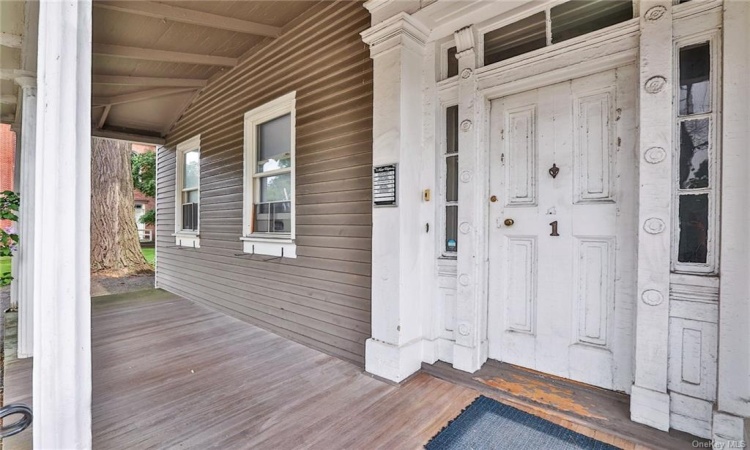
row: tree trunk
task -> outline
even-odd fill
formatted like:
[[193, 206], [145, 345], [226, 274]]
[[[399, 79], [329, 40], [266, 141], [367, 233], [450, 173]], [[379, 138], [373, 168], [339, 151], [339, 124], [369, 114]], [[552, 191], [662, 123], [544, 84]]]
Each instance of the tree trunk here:
[[124, 276], [132, 274], [151, 271], [151, 267], [142, 255], [134, 214], [134, 203], [133, 184], [130, 166], [130, 146], [126, 142], [93, 137], [92, 158], [91, 240], [91, 273], [103, 273], [114, 276]]

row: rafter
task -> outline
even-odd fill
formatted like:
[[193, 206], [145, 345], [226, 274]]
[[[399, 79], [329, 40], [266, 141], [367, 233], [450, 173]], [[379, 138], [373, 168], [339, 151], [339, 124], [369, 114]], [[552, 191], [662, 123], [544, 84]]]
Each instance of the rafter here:
[[23, 38], [22, 36], [4, 32], [0, 32], [0, 45], [13, 48], [21, 48], [23, 44]]
[[188, 24], [204, 26], [219, 29], [256, 35], [272, 37], [279, 37], [282, 28], [272, 26], [214, 14], [148, 1], [94, 1], [94, 6], [96, 7], [156, 18], [164, 19]]
[[112, 105], [105, 105], [101, 116], [97, 124], [97, 129], [102, 129], [108, 117]]
[[34, 73], [30, 71], [23, 70], [17, 69], [0, 69], [0, 79], [5, 80], [14, 80], [20, 77], [33, 77]]
[[0, 95], [0, 104], [17, 104], [17, 99], [16, 95], [13, 95], [9, 94], [7, 95]]
[[110, 97], [94, 97], [92, 102], [94, 106], [100, 106], [113, 105], [136, 102], [143, 100], [147, 100], [175, 94], [194, 91], [196, 88], [162, 88], [158, 89], [154, 89]]
[[93, 54], [98, 55], [113, 56], [123, 58], [164, 62], [185, 63], [207, 65], [233, 67], [237, 65], [238, 60], [234, 58], [207, 55], [142, 48], [105, 44], [99, 44], [95, 43], [93, 46]]
[[143, 135], [102, 129], [92, 129], [92, 136], [97, 137], [140, 143], [160, 145], [165, 145], [165, 139], [160, 137]]
[[196, 88], [203, 87], [207, 84], [207, 80], [196, 79], [174, 78], [148, 77], [121, 76], [105, 75], [98, 75], [94, 74], [92, 81], [95, 84], [130, 85], [172, 87], [189, 87]]

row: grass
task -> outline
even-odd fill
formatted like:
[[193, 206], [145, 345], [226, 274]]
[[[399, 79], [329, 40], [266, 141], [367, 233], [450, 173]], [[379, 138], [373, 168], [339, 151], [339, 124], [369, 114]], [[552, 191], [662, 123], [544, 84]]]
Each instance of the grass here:
[[0, 257], [0, 275], [1, 273], [10, 272], [11, 270], [11, 261], [10, 257], [5, 256], [7, 257]]
[[147, 261], [153, 266], [154, 265], [155, 257], [155, 248], [151, 247], [146, 247], [148, 248], [142, 248], [142, 252]]
[[[0, 273], [11, 272], [11, 257], [0, 257]], [[151, 247], [152, 248], [142, 248], [142, 251], [147, 261], [153, 266], [155, 258], [155, 248]]]

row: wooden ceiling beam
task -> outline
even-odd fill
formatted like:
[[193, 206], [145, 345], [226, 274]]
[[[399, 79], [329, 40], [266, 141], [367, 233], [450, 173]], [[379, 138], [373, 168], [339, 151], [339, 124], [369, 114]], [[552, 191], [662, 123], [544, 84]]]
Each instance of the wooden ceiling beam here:
[[139, 143], [159, 145], [165, 145], [165, 139], [160, 137], [143, 135], [132, 133], [100, 129], [93, 128], [92, 131], [92, 136], [110, 139]]
[[7, 94], [5, 95], [0, 95], [0, 104], [17, 104], [17, 99], [16, 95]]
[[148, 1], [93, 1], [95, 7], [162, 19], [183, 23], [255, 35], [271, 37], [278, 37], [281, 33], [281, 28], [277, 27], [209, 13]]
[[0, 69], [0, 79], [5, 80], [14, 80], [20, 77], [33, 77], [34, 73], [30, 71], [23, 70], [17, 69]]
[[114, 45], [93, 43], [93, 54], [98, 55], [110, 56], [131, 59], [166, 62], [232, 67], [236, 66], [238, 62], [237, 58], [224, 57], [199, 54], [178, 52], [143, 48]]
[[135, 102], [143, 100], [148, 100], [175, 94], [194, 91], [196, 88], [162, 88], [158, 89], [154, 89], [110, 97], [93, 97], [93, 106], [102, 106], [122, 104]]
[[0, 45], [12, 48], [21, 48], [23, 45], [23, 37], [19, 35], [16, 35], [4, 32], [0, 32]]
[[163, 87], [181, 87], [200, 88], [206, 86], [208, 80], [196, 79], [174, 78], [152, 77], [119, 76], [115, 75], [98, 75], [94, 74], [92, 80], [93, 84], [128, 85]]

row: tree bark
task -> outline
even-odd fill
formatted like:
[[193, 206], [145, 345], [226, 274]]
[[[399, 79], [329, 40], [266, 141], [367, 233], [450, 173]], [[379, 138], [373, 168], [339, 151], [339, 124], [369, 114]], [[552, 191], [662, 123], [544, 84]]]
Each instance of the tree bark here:
[[91, 273], [102, 273], [113, 276], [125, 276], [137, 273], [148, 272], [152, 270], [142, 253], [134, 213], [133, 184], [130, 165], [130, 146], [127, 142], [98, 138], [93, 138], [92, 153], [91, 244]]

